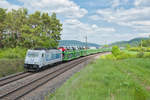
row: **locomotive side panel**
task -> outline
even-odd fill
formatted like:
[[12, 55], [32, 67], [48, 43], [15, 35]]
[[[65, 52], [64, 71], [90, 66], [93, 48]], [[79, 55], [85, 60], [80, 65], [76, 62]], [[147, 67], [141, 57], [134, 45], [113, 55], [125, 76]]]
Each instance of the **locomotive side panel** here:
[[62, 60], [62, 52], [58, 50], [48, 50], [50, 51], [46, 51], [45, 54], [45, 65], [48, 65], [53, 64], [59, 62], [63, 61]]
[[62, 52], [60, 50], [56, 50], [54, 49], [52, 50], [28, 50], [25, 60], [24, 67], [26, 69], [34, 70], [38, 70], [46, 66], [51, 65], [55, 63], [63, 61], [62, 60]]

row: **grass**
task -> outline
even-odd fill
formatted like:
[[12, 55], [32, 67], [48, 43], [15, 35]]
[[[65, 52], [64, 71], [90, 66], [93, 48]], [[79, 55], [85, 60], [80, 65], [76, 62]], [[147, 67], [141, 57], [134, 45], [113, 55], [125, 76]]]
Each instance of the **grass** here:
[[138, 52], [137, 51], [133, 51], [125, 50], [121, 50], [124, 52], [130, 54], [137, 54]]
[[21, 48], [18, 47], [14, 48], [6, 48], [0, 49], [0, 77], [2, 77], [12, 74], [19, 72], [22, 72], [24, 70], [23, 65], [25, 56], [27, 49], [25, 48]]
[[27, 49], [25, 48], [21, 48], [18, 47], [14, 48], [8, 48], [0, 49], [0, 59], [13, 59], [24, 58], [26, 54]]
[[25, 69], [23, 67], [24, 59], [0, 59], [0, 77], [2, 77], [12, 74], [19, 72], [21, 72]]
[[[138, 54], [138, 51], [133, 51], [125, 50], [121, 50], [124, 52], [130, 54]], [[146, 54], [150, 54], [150, 52], [143, 52]]]
[[129, 58], [131, 59], [117, 60], [104, 60], [100, 59], [90, 64], [84, 69], [77, 73], [70, 79], [60, 88], [53, 94], [47, 97], [46, 96], [46, 100], [150, 100], [150, 93], [149, 95], [150, 89], [150, 59], [138, 58]]

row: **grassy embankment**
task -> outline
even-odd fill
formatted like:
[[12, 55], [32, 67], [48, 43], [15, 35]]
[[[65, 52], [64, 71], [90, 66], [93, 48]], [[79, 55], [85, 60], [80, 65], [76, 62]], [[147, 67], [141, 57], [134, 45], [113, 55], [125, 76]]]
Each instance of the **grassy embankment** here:
[[69, 80], [59, 89], [55, 93], [48, 97], [47, 96], [47, 100], [97, 100], [150, 100], [150, 93], [149, 95], [150, 89], [150, 59], [140, 58], [129, 58], [131, 59], [117, 60], [105, 60], [99, 59], [96, 61], [88, 65], [88, 67], [87, 67], [76, 74]]
[[10, 48], [6, 48], [8, 49], [0, 49], [0, 77], [2, 77], [12, 74], [19, 72], [22, 72], [24, 70], [23, 67], [24, 59], [26, 51], [26, 49], [22, 48], [12, 48], [14, 49]]
[[149, 80], [150, 74], [150, 53], [144, 52], [127, 51], [127, 50], [122, 51], [121, 52], [117, 46], [114, 46], [112, 50], [112, 54], [107, 55], [102, 57], [96, 61], [87, 66], [87, 67], [80, 72], [76, 74], [69, 80], [59, 89], [55, 93], [48, 97], [47, 98], [47, 99], [56, 100], [150, 100], [150, 93], [149, 95], [150, 89], [150, 78]]

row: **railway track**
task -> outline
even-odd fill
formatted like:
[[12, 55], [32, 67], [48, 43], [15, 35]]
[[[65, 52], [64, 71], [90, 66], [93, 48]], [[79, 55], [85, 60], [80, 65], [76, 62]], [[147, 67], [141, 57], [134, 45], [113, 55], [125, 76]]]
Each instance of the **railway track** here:
[[26, 77], [33, 74], [34, 73], [23, 72], [21, 72], [7, 77], [5, 77], [1, 79], [0, 80], [0, 86], [2, 86], [6, 85], [10, 83], [18, 80]]
[[25, 83], [20, 86], [19, 86], [16, 88], [7, 89], [3, 90], [0, 90], [0, 100], [15, 100], [19, 99], [30, 92], [34, 90], [40, 86], [55, 78], [61, 74], [78, 65], [83, 62], [88, 60], [89, 59], [95, 55], [91, 55], [91, 56], [84, 57], [79, 59], [77, 59], [74, 61], [72, 61], [72, 63], [67, 64], [64, 66], [60, 68], [56, 69], [51, 72], [47, 73], [45, 73], [42, 75], [31, 81]]

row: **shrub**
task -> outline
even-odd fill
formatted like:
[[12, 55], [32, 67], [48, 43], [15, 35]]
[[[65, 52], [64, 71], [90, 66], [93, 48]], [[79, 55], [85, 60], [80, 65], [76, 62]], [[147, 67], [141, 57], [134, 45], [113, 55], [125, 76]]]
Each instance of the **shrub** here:
[[132, 47], [128, 44], [126, 46], [127, 51], [128, 50]]
[[2, 77], [12, 74], [19, 72], [25, 71], [24, 70], [23, 66], [24, 62], [24, 59], [0, 59], [0, 77]]
[[127, 50], [132, 51], [145, 52], [150, 52], [150, 48], [146, 47], [141, 47], [143, 48], [139, 47], [133, 47]]
[[137, 56], [139, 58], [145, 57], [144, 56], [144, 51], [143, 53], [142, 51], [138, 53]]
[[117, 55], [116, 58], [117, 60], [130, 58], [136, 58], [136, 56], [137, 55], [128, 53], [122, 52], [121, 51], [120, 55]]
[[138, 55], [134, 54], [124, 52], [120, 52], [117, 56], [115, 56], [112, 54], [107, 55], [100, 57], [103, 59], [116, 60], [126, 59], [131, 58], [136, 58], [137, 56]]
[[103, 59], [107, 59], [112, 60], [116, 60], [116, 58], [113, 54], [110, 54], [106, 55], [100, 57]]
[[147, 50], [147, 48], [142, 47], [141, 49], [140, 47], [140, 52], [146, 52]]
[[150, 48], [146, 48], [148, 49], [145, 51], [150, 52]]
[[23, 48], [15, 47], [17, 48], [8, 48], [0, 49], [0, 58], [10, 58], [8, 59], [17, 58], [24, 58], [26, 54], [27, 49]]
[[120, 54], [120, 50], [118, 46], [113, 46], [112, 49], [112, 53], [115, 57], [116, 56]]
[[144, 58], [150, 58], [150, 53], [148, 52], [144, 53], [143, 59]]
[[128, 49], [130, 50], [128, 51], [140, 51], [140, 48], [138, 47], [133, 47]]

